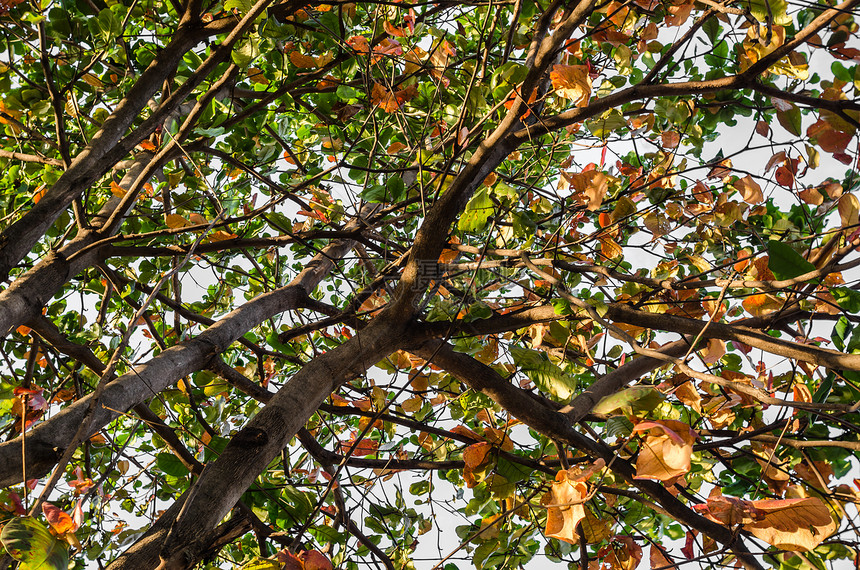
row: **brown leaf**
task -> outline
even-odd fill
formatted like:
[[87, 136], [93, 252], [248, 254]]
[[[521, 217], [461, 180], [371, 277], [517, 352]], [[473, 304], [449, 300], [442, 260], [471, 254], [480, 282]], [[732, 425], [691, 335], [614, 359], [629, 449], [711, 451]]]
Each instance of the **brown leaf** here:
[[701, 396], [691, 381], [686, 381], [675, 389], [674, 394], [681, 402], [693, 408], [697, 412], [701, 414], [702, 413], [701, 400]]
[[733, 187], [740, 193], [744, 201], [750, 204], [757, 204], [764, 201], [762, 190], [759, 184], [753, 180], [751, 176], [747, 175], [733, 183]]
[[583, 482], [571, 479], [567, 471], [560, 471], [550, 489], [541, 499], [541, 504], [547, 507], [547, 520], [544, 534], [548, 537], [555, 538], [573, 544], [578, 544], [577, 526], [586, 516], [584, 505], [584, 500], [588, 493], [587, 485]]
[[709, 339], [706, 347], [701, 352], [701, 357], [706, 364], [713, 364], [719, 361], [726, 353], [726, 347], [725, 342], [719, 339]]
[[721, 161], [712, 167], [707, 176], [710, 179], [718, 179], [723, 180], [731, 175], [732, 161], [728, 158], [721, 160]]
[[303, 570], [332, 570], [333, 568], [331, 563], [323, 554], [315, 550], [313, 551], [304, 551], [299, 556], [303, 565]]
[[633, 428], [634, 433], [649, 433], [643, 439], [636, 465], [636, 479], [653, 479], [661, 481], [667, 481], [689, 472], [691, 465], [692, 447], [697, 434], [685, 423], [675, 420], [641, 421]]
[[680, 134], [675, 131], [665, 131], [661, 133], [661, 145], [666, 149], [672, 149], [677, 148], [680, 143]]
[[821, 205], [825, 199], [817, 187], [811, 187], [798, 191], [798, 197], [806, 203], [815, 206]]
[[663, 570], [678, 569], [677, 565], [672, 562], [667, 556], [666, 551], [656, 543], [652, 543], [650, 550], [650, 564], [652, 570]]

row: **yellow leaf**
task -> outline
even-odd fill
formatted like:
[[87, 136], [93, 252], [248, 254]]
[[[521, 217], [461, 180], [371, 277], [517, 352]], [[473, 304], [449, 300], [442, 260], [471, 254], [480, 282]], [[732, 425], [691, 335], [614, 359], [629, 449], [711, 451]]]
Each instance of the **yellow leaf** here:
[[842, 225], [845, 228], [857, 226], [860, 221], [858, 221], [858, 213], [860, 213], [860, 202], [854, 194], [846, 193], [841, 196], [838, 203], [838, 210]]
[[582, 107], [588, 104], [592, 88], [592, 83], [588, 71], [588, 67], [584, 65], [569, 65], [555, 64], [550, 74], [550, 78], [556, 93], [561, 97], [572, 100], [576, 106]]
[[168, 214], [165, 221], [168, 228], [173, 229], [177, 229], [185, 227], [192, 225], [190, 221], [183, 217], [177, 214]]
[[585, 507], [585, 517], [581, 522], [581, 528], [587, 544], [597, 544], [609, 538], [612, 534], [606, 520], [599, 518], [592, 513], [591, 509]]
[[89, 85], [95, 88], [101, 89], [105, 86], [102, 81], [98, 77], [91, 73], [87, 73], [82, 76], [82, 80]]
[[587, 485], [582, 481], [570, 477], [568, 471], [560, 471], [556, 476], [556, 480], [552, 485], [550, 490], [542, 497], [541, 502], [547, 509], [547, 520], [544, 534], [548, 537], [555, 538], [573, 544], [578, 544], [577, 526], [586, 516], [584, 501], [588, 494]]

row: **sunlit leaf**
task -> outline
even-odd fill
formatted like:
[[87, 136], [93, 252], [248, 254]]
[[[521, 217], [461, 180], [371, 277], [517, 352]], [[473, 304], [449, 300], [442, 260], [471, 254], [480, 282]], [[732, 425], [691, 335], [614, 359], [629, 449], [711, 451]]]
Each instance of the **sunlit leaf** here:
[[6, 523], [0, 535], [0, 540], [10, 556], [21, 563], [19, 567], [23, 570], [66, 570], [69, 562], [67, 545], [53, 536], [44, 525], [29, 516], [22, 518], [15, 518]]

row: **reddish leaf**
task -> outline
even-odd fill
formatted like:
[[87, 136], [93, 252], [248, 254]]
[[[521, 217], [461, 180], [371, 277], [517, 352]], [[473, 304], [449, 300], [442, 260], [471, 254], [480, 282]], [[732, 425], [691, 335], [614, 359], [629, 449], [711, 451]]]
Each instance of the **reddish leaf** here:
[[794, 175], [789, 168], [783, 165], [778, 168], [775, 174], [775, 178], [778, 184], [785, 187], [790, 188], [794, 188]]
[[303, 565], [303, 570], [332, 570], [333, 567], [330, 561], [321, 553], [318, 551], [315, 550], [311, 551], [304, 551], [299, 556]]

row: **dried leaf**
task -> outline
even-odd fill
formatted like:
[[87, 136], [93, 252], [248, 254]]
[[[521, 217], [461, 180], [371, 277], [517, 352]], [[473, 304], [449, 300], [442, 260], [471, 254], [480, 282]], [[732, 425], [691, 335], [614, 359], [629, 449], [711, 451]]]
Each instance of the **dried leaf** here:
[[764, 199], [761, 187], [749, 174], [733, 183], [734, 188], [739, 191], [744, 201], [750, 204], [757, 204], [763, 202]]
[[754, 536], [780, 549], [803, 552], [813, 549], [836, 530], [836, 525], [826, 505], [817, 497], [797, 499], [771, 500], [752, 501], [752, 504], [759, 513], [759, 519], [744, 525]]
[[544, 534], [548, 537], [555, 538], [573, 544], [578, 544], [577, 526], [586, 516], [584, 500], [588, 493], [587, 485], [583, 482], [570, 478], [568, 471], [560, 471], [550, 489], [541, 499], [541, 504], [547, 508], [547, 520]]
[[653, 479], [661, 481], [668, 481], [686, 473], [690, 471], [692, 452], [692, 447], [697, 434], [685, 423], [675, 420], [643, 421], [634, 426], [633, 433], [649, 432], [643, 439], [636, 465], [636, 479]]
[[550, 78], [556, 93], [561, 97], [573, 101], [576, 106], [582, 107], [588, 104], [592, 88], [592, 83], [589, 73], [588, 67], [584, 65], [569, 65], [555, 64], [550, 74]]
[[749, 296], [741, 304], [747, 312], [756, 317], [764, 316], [768, 314], [781, 309], [784, 303], [783, 301], [771, 294], [766, 294], [762, 293]]
[[846, 193], [839, 198], [838, 206], [838, 210], [842, 226], [844, 228], [854, 227], [858, 225], [858, 214], [860, 214], [860, 201], [854, 194]]

